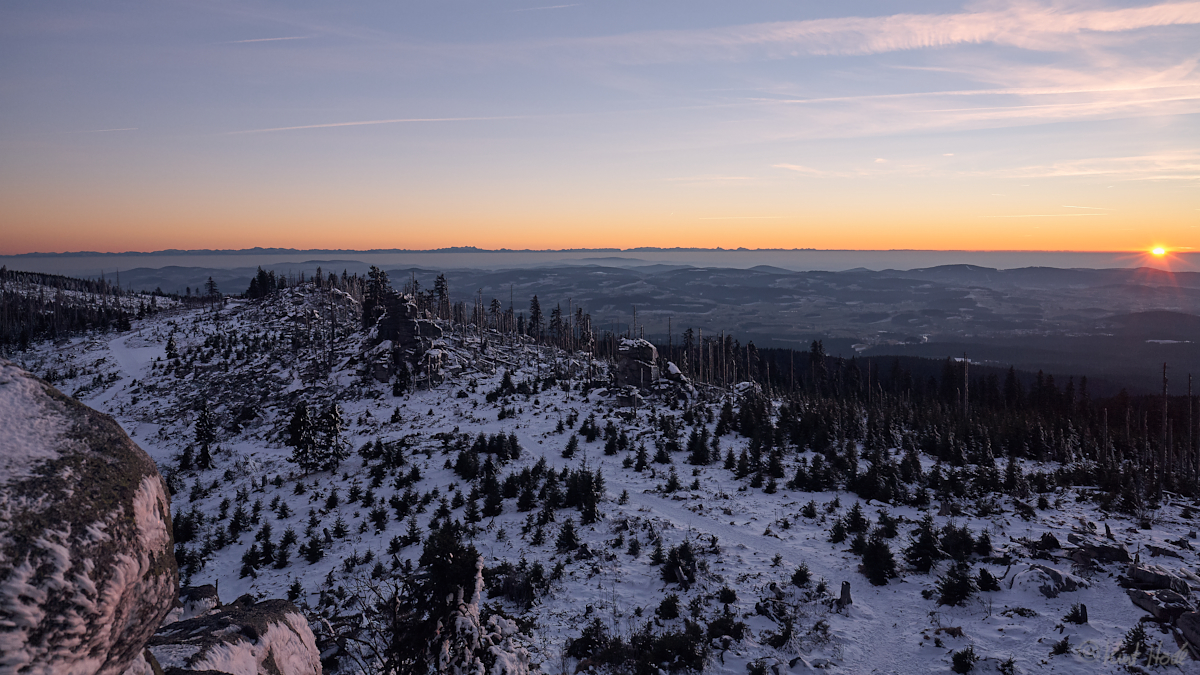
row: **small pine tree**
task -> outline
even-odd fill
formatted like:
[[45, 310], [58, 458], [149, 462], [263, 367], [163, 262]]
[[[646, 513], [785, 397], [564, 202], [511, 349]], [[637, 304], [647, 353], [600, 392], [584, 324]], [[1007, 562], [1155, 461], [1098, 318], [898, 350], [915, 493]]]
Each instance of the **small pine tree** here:
[[668, 478], [664, 487], [663, 491], [667, 493], [672, 493], [677, 491], [681, 488], [680, 481], [674, 466], [672, 466]]
[[572, 434], [568, 440], [567, 444], [561, 454], [563, 458], [569, 459], [573, 458], [579, 447], [579, 440], [577, 434]]
[[969, 573], [969, 568], [961, 565], [954, 565], [947, 573], [938, 580], [936, 589], [938, 596], [938, 605], [958, 606], [974, 595], [976, 588], [974, 581]]
[[978, 573], [976, 583], [979, 590], [985, 592], [1001, 591], [1001, 588], [998, 579], [985, 568], [981, 567]]
[[644, 444], [639, 444], [636, 455], [634, 470], [636, 472], [641, 472], [648, 468], [648, 452]]
[[579, 547], [578, 537], [574, 527], [573, 519], [568, 518], [561, 528], [559, 535], [556, 541], [556, 549], [559, 554], [575, 550]]
[[662, 546], [661, 540], [657, 540], [650, 556], [650, 564], [655, 566], [663, 564], [667, 558]]
[[896, 563], [891, 550], [879, 528], [871, 533], [862, 554], [862, 562], [861, 569], [863, 573], [873, 585], [880, 586], [888, 584], [888, 580], [897, 576]]
[[305, 546], [303, 553], [306, 559], [309, 564], [314, 564], [320, 561], [323, 557], [324, 553], [321, 542], [314, 534]]
[[797, 568], [790, 579], [793, 585], [803, 588], [808, 586], [811, 581], [811, 574], [807, 564], [802, 562]]
[[869, 526], [869, 522], [865, 516], [860, 502], [856, 501], [845, 518], [845, 522], [846, 530], [851, 533], [855, 533], [866, 532]]
[[844, 542], [847, 536], [846, 527], [842, 519], [840, 518], [835, 519], [830, 531], [830, 542], [836, 544]]
[[1130, 655], [1134, 657], [1147, 654], [1151, 649], [1151, 641], [1143, 623], [1139, 621], [1125, 634], [1120, 650], [1121, 653]]
[[208, 445], [202, 445], [196, 460], [196, 465], [198, 469], [206, 470], [214, 468], [214, 464]]
[[945, 557], [939, 545], [937, 533], [933, 521], [932, 515], [927, 513], [911, 536], [910, 545], [906, 548], [904, 553], [906, 561], [918, 571], [924, 573], [928, 573], [936, 562]]
[[1071, 623], [1079, 625], [1083, 625], [1088, 623], [1088, 618], [1086, 606], [1081, 603], [1075, 603], [1068, 614], [1063, 617], [1063, 621], [1067, 623]]

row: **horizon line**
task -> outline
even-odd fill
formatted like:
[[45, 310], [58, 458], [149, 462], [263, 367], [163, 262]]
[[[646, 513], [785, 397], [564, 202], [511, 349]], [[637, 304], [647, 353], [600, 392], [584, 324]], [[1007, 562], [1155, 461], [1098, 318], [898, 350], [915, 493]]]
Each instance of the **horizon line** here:
[[[504, 248], [490, 249], [471, 246], [452, 246], [429, 249], [413, 249], [391, 248], [364, 249], [257, 247], [234, 249], [163, 249], [150, 251], [36, 251], [17, 253], [0, 253], [0, 258], [185, 255], [232, 255], [318, 253], [353, 253], [368, 254], [413, 253], [564, 253], [701, 252], [724, 253], [784, 252], [845, 253], [1044, 253], [1103, 254], [1123, 255], [1149, 253], [1148, 249], [1089, 250], [1055, 249], [967, 249], [891, 248], [885, 249], [825, 248], [791, 248], [769, 247], [762, 248], [688, 247], [665, 247], [645, 246], [625, 248], [611, 247], [543, 249], [519, 248]], [[1197, 252], [1182, 249], [1170, 252], [1174, 255], [1192, 255]]]

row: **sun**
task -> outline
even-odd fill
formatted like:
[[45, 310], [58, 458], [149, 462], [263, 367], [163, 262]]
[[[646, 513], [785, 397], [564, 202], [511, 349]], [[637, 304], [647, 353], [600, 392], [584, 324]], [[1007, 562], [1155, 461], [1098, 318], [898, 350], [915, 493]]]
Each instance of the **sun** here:
[[1165, 248], [1161, 247], [1156, 247], [1151, 250], [1152, 254], [1156, 256], [1164, 256], [1166, 252]]

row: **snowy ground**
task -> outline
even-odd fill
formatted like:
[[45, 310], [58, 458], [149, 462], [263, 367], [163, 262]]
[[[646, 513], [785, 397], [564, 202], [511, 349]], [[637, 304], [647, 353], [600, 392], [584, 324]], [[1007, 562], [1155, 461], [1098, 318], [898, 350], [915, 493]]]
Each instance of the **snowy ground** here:
[[[1065, 550], [1051, 560], [1030, 561], [1026, 547], [1011, 541], [1052, 532], [1063, 542], [1086, 523], [1110, 526], [1117, 540], [1147, 561], [1147, 543], [1179, 552], [1181, 559], [1159, 557], [1149, 562], [1196, 571], [1197, 553], [1166, 542], [1196, 537], [1175, 504], [1162, 508], [1152, 530], [1137, 530], [1133, 522], [1076, 499], [1076, 489], [1047, 495], [1053, 507], [1029, 522], [1016, 518], [1007, 500], [1002, 513], [983, 518], [965, 515], [952, 520], [990, 533], [997, 556], [1006, 551], [1016, 560], [1011, 569], [975, 560], [1003, 579], [1001, 591], [981, 593], [964, 607], [942, 607], [923, 597], [947, 562], [927, 576], [904, 568], [900, 553], [921, 510], [871, 503], [863, 505], [870, 519], [881, 507], [901, 518], [900, 535], [890, 543], [900, 565], [901, 577], [875, 588], [857, 570], [860, 557], [827, 540], [831, 519], [855, 503], [854, 494], [796, 492], [782, 486], [772, 495], [736, 479], [718, 463], [697, 469], [676, 452], [673, 464], [685, 489], [698, 479], [699, 489], [662, 494], [669, 467], [656, 463], [640, 473], [622, 465], [631, 451], [605, 456], [603, 439], [584, 443], [572, 460], [560, 456], [571, 434], [593, 411], [601, 429], [611, 420], [654, 455], [650, 416], [682, 414], [651, 401], [626, 420], [607, 396], [555, 389], [486, 402], [506, 369], [475, 354], [473, 337], [448, 334], [444, 346], [462, 371], [437, 387], [395, 399], [388, 385], [363, 381], [347, 358], [365, 345], [359, 336], [342, 337], [334, 370], [314, 381], [303, 374], [302, 358], [287, 356], [286, 337], [309, 306], [296, 294], [285, 312], [234, 302], [218, 322], [204, 311], [173, 313], [135, 322], [132, 332], [88, 336], [18, 354], [18, 361], [37, 374], [76, 367], [77, 377], [55, 384], [89, 405], [111, 413], [165, 471], [173, 470], [184, 447], [192, 443], [199, 402], [206, 399], [222, 421], [214, 469], [181, 473], [172, 510], [207, 514], [202, 534], [228, 524], [217, 516], [224, 498], [250, 512], [260, 503], [259, 523], [210, 558], [190, 579], [190, 584], [217, 583], [226, 602], [246, 592], [281, 598], [298, 579], [306, 602], [315, 606], [320, 591], [342, 585], [345, 558], [352, 554], [386, 560], [390, 540], [407, 532], [409, 522], [390, 516], [381, 532], [369, 521], [370, 508], [346, 500], [353, 484], [365, 491], [372, 481], [356, 453], [335, 473], [300, 476], [280, 435], [297, 399], [319, 406], [335, 398], [345, 412], [350, 446], [411, 439], [402, 473], [419, 466], [418, 494], [439, 493], [417, 517], [423, 530], [441, 501], [470, 487], [445, 465], [456, 458], [434, 435], [442, 432], [516, 434], [523, 452], [502, 474], [534, 466], [541, 459], [556, 469], [586, 467], [601, 471], [607, 488], [600, 522], [578, 528], [581, 539], [596, 555], [583, 559], [555, 554], [555, 537], [567, 517], [579, 524], [579, 514], [564, 508], [545, 530], [545, 544], [535, 547], [521, 530], [529, 516], [506, 498], [502, 515], [482, 521], [473, 541], [489, 567], [504, 561], [565, 565], [564, 574], [526, 615], [537, 620], [525, 641], [544, 673], [573, 672], [575, 664], [562, 657], [563, 644], [596, 616], [623, 634], [651, 619], [665, 594], [677, 593], [684, 616], [695, 597], [706, 620], [722, 611], [715, 594], [725, 585], [737, 592], [732, 608], [751, 629], [744, 641], [713, 652], [707, 672], [741, 674], [757, 658], [793, 673], [815, 667], [850, 673], [950, 673], [952, 652], [972, 645], [982, 659], [973, 672], [997, 672], [998, 663], [1013, 656], [1017, 672], [1128, 672], [1125, 666], [1106, 657], [1142, 615], [1115, 581], [1123, 567], [1111, 563], [1090, 578], [1091, 586], [1051, 599], [1011, 581], [1033, 561], [1070, 572]], [[292, 547], [290, 564], [242, 578], [242, 559], [264, 522], [270, 523], [275, 541], [290, 527], [303, 543], [312, 513], [320, 534], [341, 518], [350, 533], [331, 542], [321, 561], [311, 565]], [[687, 591], [665, 582], [649, 560], [654, 536], [661, 536], [664, 549], [688, 539], [704, 554], [698, 582]], [[204, 367], [181, 378], [163, 371], [167, 338], [173, 335], [180, 353], [203, 352], [206, 340], [215, 335], [275, 335], [255, 349], [239, 343], [228, 357], [215, 348]], [[755, 612], [756, 602], [775, 595], [772, 584], [781, 590], [796, 619], [797, 636], [777, 650], [764, 641], [780, 624]], [[789, 580], [801, 562], [835, 595], [843, 580], [851, 583], [854, 603], [841, 612], [819, 599], [807, 600]], [[257, 416], [234, 433], [229, 424], [244, 401], [233, 394], [256, 393]], [[518, 383], [550, 368], [549, 354], [511, 374]], [[1081, 626], [1061, 621], [1075, 603], [1086, 603], [1090, 621]], [[372, 491], [377, 503], [402, 493], [390, 476]], [[739, 454], [748, 442], [735, 434], [720, 437], [721, 448]], [[1050, 656], [1052, 644], [1070, 635], [1071, 653]], [[1174, 637], [1151, 630], [1169, 654], [1178, 650]], [[812, 499], [818, 504], [818, 518], [803, 518], [799, 509]], [[250, 377], [231, 388], [218, 386], [232, 372]], [[554, 431], [573, 412], [579, 413], [574, 430]], [[402, 548], [397, 557], [417, 560], [419, 544]], [[1190, 659], [1168, 671], [1200, 672]], [[626, 551], [635, 536], [643, 547], [636, 559]], [[281, 519], [271, 503], [287, 503], [291, 514]], [[789, 478], [798, 456], [794, 451], [785, 456]], [[808, 630], [827, 621], [828, 639]], [[327, 497], [337, 489], [338, 506], [326, 510]], [[832, 516], [825, 506], [836, 500], [842, 505]], [[516, 415], [498, 420], [502, 406]], [[661, 623], [679, 628], [681, 618]], [[682, 443], [692, 427], [682, 425]], [[707, 403], [717, 413], [721, 401]]]

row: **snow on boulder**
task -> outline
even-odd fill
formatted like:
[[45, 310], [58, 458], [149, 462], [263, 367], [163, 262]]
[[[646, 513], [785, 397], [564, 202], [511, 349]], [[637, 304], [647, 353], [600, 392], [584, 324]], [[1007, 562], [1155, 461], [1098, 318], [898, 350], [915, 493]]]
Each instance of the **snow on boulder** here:
[[1061, 592], [1071, 592], [1090, 586], [1086, 580], [1050, 567], [1038, 564], [1031, 564], [1027, 569], [1016, 574], [1013, 579], [1010, 588], [1028, 591], [1036, 590], [1048, 598], [1056, 598]]
[[216, 612], [221, 605], [216, 587], [211, 584], [197, 586], [185, 586], [180, 588], [178, 599], [175, 606], [165, 620], [164, 625]]
[[657, 362], [658, 355], [655, 347], [648, 340], [623, 338], [618, 345], [618, 356], [616, 374], [618, 384], [643, 388], [653, 385], [660, 377], [660, 371]]
[[1172, 590], [1164, 589], [1146, 591], [1138, 589], [1128, 589], [1127, 592], [1133, 604], [1149, 612], [1159, 621], [1170, 623], [1184, 613], [1195, 609], [1186, 597]]
[[165, 671], [180, 673], [214, 671], [236, 675], [319, 675], [321, 671], [320, 657], [312, 631], [300, 610], [289, 601], [278, 599], [255, 602], [253, 596], [244, 596], [217, 611], [164, 626], [148, 643], [149, 650]]
[[1126, 563], [1131, 562], [1132, 559], [1126, 547], [1118, 543], [1092, 536], [1068, 533], [1068, 541], [1078, 547], [1078, 550], [1088, 558], [1104, 563], [1113, 562], [1119, 562]]
[[141, 653], [146, 642], [173, 606], [178, 586], [168, 491], [154, 463], [110, 417], [81, 404], [8, 361], [0, 360], [0, 673], [121, 674]]
[[1184, 594], [1191, 593], [1186, 581], [1165, 568], [1155, 565], [1138, 565], [1130, 564], [1127, 570], [1128, 582], [1132, 587], [1144, 590], [1169, 589]]

